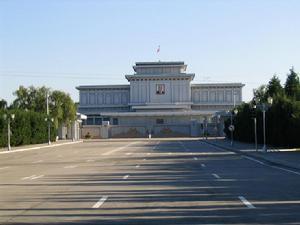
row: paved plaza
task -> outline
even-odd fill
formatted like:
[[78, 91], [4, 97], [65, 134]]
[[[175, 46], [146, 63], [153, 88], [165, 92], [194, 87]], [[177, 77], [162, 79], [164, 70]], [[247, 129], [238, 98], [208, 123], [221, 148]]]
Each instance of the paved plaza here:
[[187, 139], [146, 139], [92, 140], [74, 144], [5, 154], [0, 154], [0, 224], [37, 224], [41, 225], [50, 224], [165, 224], [270, 224], [300, 224], [300, 175], [299, 171], [277, 166], [269, 165], [254, 158], [226, 150], [199, 139], [185, 138]]

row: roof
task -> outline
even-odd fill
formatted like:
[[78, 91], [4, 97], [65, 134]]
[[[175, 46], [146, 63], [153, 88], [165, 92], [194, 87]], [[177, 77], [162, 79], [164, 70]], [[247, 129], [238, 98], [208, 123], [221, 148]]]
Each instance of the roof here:
[[148, 112], [101, 112], [100, 114], [103, 116], [110, 116], [123, 117], [121, 116], [128, 117], [147, 116], [151, 117], [152, 116], [190, 116], [209, 115], [213, 114], [217, 111], [207, 110], [203, 110], [199, 111], [193, 110], [189, 110], [187, 111], [164, 111], [154, 112], [156, 111]]
[[243, 87], [246, 85], [242, 83], [202, 83], [200, 84], [191, 84], [192, 89], [193, 88], [200, 87]]
[[194, 79], [195, 74], [191, 73], [173, 73], [175, 74], [170, 73], [168, 74], [139, 74], [129, 75], [125, 75], [125, 77], [127, 80], [130, 79], [138, 79], [153, 78], [158, 79], [175, 78], [187, 78]]
[[129, 89], [130, 87], [130, 85], [80, 85], [82, 86], [77, 86], [76, 88], [77, 90], [90, 89]]
[[184, 65], [184, 62], [182, 61], [160, 61], [156, 62], [136, 62], [136, 66], [150, 66], [165, 65]]

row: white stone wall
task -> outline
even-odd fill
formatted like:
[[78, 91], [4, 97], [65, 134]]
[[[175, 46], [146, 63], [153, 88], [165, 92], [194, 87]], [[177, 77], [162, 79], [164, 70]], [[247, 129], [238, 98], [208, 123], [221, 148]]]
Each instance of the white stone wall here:
[[[191, 95], [190, 80], [185, 78], [171, 79], [166, 79], [136, 79], [130, 81], [130, 96], [131, 104], [157, 103], [168, 103], [191, 102]], [[156, 93], [156, 84], [165, 84], [165, 94], [160, 94], [162, 95]]]
[[165, 116], [157, 117], [159, 116], [155, 117], [119, 117], [119, 125], [125, 126], [134, 125], [146, 125], [144, 124], [151, 126], [156, 125], [156, 120], [158, 119], [162, 119], [164, 120], [164, 124], [190, 124], [191, 120], [196, 120], [197, 122], [201, 122], [204, 120], [204, 116]]
[[228, 104], [233, 105], [234, 103], [238, 105], [239, 104], [241, 103], [242, 99], [242, 92], [241, 87], [228, 87], [224, 86], [216, 87], [213, 85], [210, 87], [200, 87], [202, 86], [196, 87], [192, 87], [192, 102], [195, 104]]
[[183, 71], [182, 67], [178, 66], [177, 67], [171, 66], [164, 66], [162, 67], [137, 67], [136, 69], [136, 73], [139, 74], [170, 74], [179, 73], [183, 72]]
[[80, 106], [90, 106], [117, 105], [127, 105], [129, 102], [130, 98], [129, 93], [129, 88], [128, 90], [110, 89], [89, 89], [85, 90], [80, 90]]

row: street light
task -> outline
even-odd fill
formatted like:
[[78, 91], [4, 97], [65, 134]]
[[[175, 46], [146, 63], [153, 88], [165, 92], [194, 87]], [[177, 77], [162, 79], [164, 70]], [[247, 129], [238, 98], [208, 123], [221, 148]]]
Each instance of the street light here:
[[[70, 126], [71, 136], [72, 142], [75, 141], [75, 137], [73, 136], [75, 136], [74, 132], [75, 133], [75, 121], [74, 123], [71, 119], [70, 122]], [[74, 128], [74, 131], [73, 130]]]
[[230, 113], [231, 117], [231, 124], [229, 128], [229, 129], [231, 133], [231, 147], [233, 144], [233, 133], [234, 129], [233, 120], [233, 116], [237, 114], [239, 112], [237, 111], [239, 110], [235, 109]]
[[205, 117], [204, 121], [205, 125], [204, 123], [205, 127], [205, 129], [204, 127], [205, 130], [204, 135], [205, 133], [205, 138], [207, 141], [208, 137], [208, 126], [207, 122], [208, 122], [206, 117]]
[[216, 118], [217, 120], [216, 128], [218, 129], [216, 129], [217, 133], [217, 137], [221, 136], [220, 131], [220, 121], [221, 115], [218, 114]]
[[15, 116], [15, 114], [5, 114], [4, 113], [3, 118], [5, 121], [7, 118], [8, 124], [8, 134], [7, 132], [8, 136], [8, 151], [12, 150], [11, 149], [10, 140], [11, 134], [11, 130], [10, 126], [11, 120], [14, 120]]
[[54, 121], [54, 120], [52, 117], [51, 119], [48, 117], [44, 119], [46, 120], [44, 121], [48, 122], [48, 145], [51, 145], [51, 134], [50, 123]]
[[254, 126], [255, 143], [255, 147], [256, 151], [258, 150], [257, 143], [257, 125], [256, 110], [257, 105], [256, 107], [256, 101], [254, 101], [253, 106], [253, 112]]
[[263, 118], [263, 137], [264, 143], [262, 151], [263, 149], [263, 151], [267, 152], [266, 139], [266, 114], [265, 116], [267, 109], [268, 111], [269, 106], [271, 106], [273, 102], [273, 98], [272, 97], [268, 97], [267, 102], [267, 104], [265, 103], [262, 104]]

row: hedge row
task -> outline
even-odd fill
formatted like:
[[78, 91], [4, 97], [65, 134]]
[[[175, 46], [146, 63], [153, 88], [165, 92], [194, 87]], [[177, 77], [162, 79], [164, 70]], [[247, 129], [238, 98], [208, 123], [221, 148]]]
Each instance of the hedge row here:
[[[48, 128], [47, 121], [44, 119], [47, 118], [46, 114], [31, 111], [17, 110], [11, 110], [7, 111], [1, 110], [0, 113], [0, 147], [4, 147], [7, 146], [7, 139], [8, 127], [7, 129], [8, 121], [6, 117], [6, 120], [4, 114], [15, 114], [15, 118], [10, 122], [11, 128], [11, 146], [45, 143], [48, 141]], [[51, 140], [54, 141], [57, 133], [52, 124], [51, 127]]]
[[[300, 140], [299, 136], [300, 130], [300, 102], [289, 99], [283, 97], [279, 97], [274, 99], [274, 103], [266, 112], [266, 140], [267, 144], [274, 146], [281, 147], [300, 147]], [[245, 142], [254, 142], [255, 138], [254, 133], [254, 121], [253, 116], [255, 115], [257, 119], [257, 133], [258, 143], [263, 143], [263, 116], [262, 110], [258, 108], [255, 114], [250, 104], [245, 103], [238, 108], [238, 114], [234, 118], [233, 122], [235, 127], [234, 133], [234, 139]], [[225, 131], [226, 135], [230, 138], [230, 131], [227, 129], [230, 124], [230, 120], [225, 121]]]

